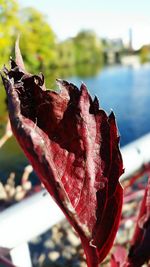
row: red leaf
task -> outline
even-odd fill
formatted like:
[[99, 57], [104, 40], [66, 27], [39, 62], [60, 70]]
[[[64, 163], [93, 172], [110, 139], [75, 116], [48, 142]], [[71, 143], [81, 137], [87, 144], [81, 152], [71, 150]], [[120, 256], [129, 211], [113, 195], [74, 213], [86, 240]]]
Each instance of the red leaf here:
[[11, 261], [6, 258], [6, 257], [10, 252], [11, 249], [6, 248], [2, 247], [0, 247], [0, 266], [13, 267], [15, 267], [15, 265], [13, 265]]
[[[11, 71], [5, 70], [7, 78], [3, 77], [4, 84], [8, 97], [8, 103], [10, 119], [13, 131], [18, 141], [42, 182], [64, 213], [69, 221], [74, 226], [80, 237], [86, 254], [88, 266], [96, 267], [104, 258], [107, 254], [113, 243], [119, 223], [122, 205], [122, 189], [118, 181], [119, 177], [123, 172], [121, 155], [118, 145], [119, 139], [114, 114], [112, 113], [108, 116], [99, 106], [97, 98], [93, 101], [90, 96], [85, 85], [82, 84], [80, 90], [74, 85], [65, 81], [56, 80], [60, 88], [60, 92], [45, 90], [44, 83], [44, 77], [29, 74], [26, 72], [12, 60], [11, 63]], [[19, 58], [16, 62], [21, 62], [19, 53]]]
[[125, 267], [124, 263], [126, 258], [126, 249], [123, 247], [119, 245], [116, 247], [116, 248], [114, 253], [112, 254], [110, 264], [111, 267]]
[[145, 194], [142, 201], [140, 212], [138, 217], [136, 226], [128, 257], [128, 265], [126, 266], [134, 267], [138, 267], [142, 266], [146, 261], [147, 263], [149, 259], [150, 261], [150, 179], [149, 177], [148, 184], [145, 190]]
[[11, 267], [18, 267], [14, 265], [12, 264], [14, 263], [9, 262], [11, 261], [6, 258], [1, 256], [0, 257], [0, 266]]

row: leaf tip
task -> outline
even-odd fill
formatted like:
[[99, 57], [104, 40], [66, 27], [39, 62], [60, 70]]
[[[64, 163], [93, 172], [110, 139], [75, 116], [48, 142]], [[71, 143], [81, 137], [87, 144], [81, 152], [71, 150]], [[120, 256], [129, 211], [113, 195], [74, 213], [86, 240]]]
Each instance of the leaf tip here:
[[20, 35], [18, 35], [15, 45], [15, 56], [17, 65], [23, 70], [25, 71], [25, 68], [23, 60], [20, 49], [19, 44], [20, 39]]

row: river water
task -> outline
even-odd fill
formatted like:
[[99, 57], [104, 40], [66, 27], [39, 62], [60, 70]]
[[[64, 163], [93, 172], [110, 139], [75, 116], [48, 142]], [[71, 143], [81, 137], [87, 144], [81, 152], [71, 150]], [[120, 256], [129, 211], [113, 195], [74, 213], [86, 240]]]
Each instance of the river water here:
[[[118, 124], [119, 131], [121, 136], [121, 146], [125, 145], [150, 131], [150, 64], [146, 64], [138, 67], [137, 69], [130, 66], [110, 66], [106, 67], [101, 70], [92, 70], [85, 74], [82, 67], [82, 73], [81, 71], [67, 78], [70, 82], [74, 82], [79, 87], [82, 81], [86, 84], [92, 96], [97, 95], [99, 99], [101, 107], [105, 109], [108, 113], [112, 110], [114, 111]], [[15, 171], [17, 174], [27, 163], [27, 161], [13, 138], [8, 141], [0, 151], [0, 175], [4, 180], [10, 171]], [[4, 128], [3, 125], [6, 115], [5, 106], [3, 102], [0, 106], [0, 116], [1, 122], [0, 134], [2, 134]], [[2, 90], [0, 94], [3, 95]], [[57, 74], [56, 78], [58, 78]], [[52, 81], [53, 85], [54, 81]], [[3, 100], [4, 96], [2, 96]]]

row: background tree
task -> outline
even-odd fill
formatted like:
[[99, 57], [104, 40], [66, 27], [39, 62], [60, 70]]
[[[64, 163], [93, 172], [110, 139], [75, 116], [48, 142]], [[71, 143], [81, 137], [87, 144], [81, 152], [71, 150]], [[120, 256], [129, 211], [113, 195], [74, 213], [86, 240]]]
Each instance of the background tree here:
[[10, 1], [4, 0], [0, 0], [0, 68], [3, 66], [4, 62], [8, 62], [10, 55], [12, 55], [12, 48], [14, 45], [14, 40], [15, 42], [17, 32], [20, 26], [18, 25], [20, 24], [18, 14], [19, 7], [16, 0], [8, 0]]
[[29, 70], [36, 71], [44, 71], [46, 68], [55, 66], [56, 64], [56, 37], [53, 31], [47, 22], [44, 16], [38, 11], [33, 8], [27, 8], [20, 11], [20, 19], [22, 27], [21, 31], [22, 35], [20, 44], [23, 57], [26, 63]]
[[44, 15], [37, 10], [33, 8], [29, 8], [21, 9], [18, 4], [18, 0], [0, 0], [0, 68], [2, 68], [4, 62], [8, 62], [9, 56], [14, 56], [14, 44], [18, 34], [18, 32], [21, 36], [20, 41], [20, 45], [23, 57], [28, 71], [33, 72], [37, 72], [41, 71], [45, 73], [45, 74], [50, 72], [50, 69], [55, 68], [62, 69], [66, 71], [68, 67], [68, 73], [70, 72], [69, 68], [73, 67], [76, 73], [75, 67], [85, 63], [98, 63], [102, 62], [103, 56], [103, 48], [100, 40], [93, 31], [88, 31], [88, 30], [80, 32], [76, 37], [72, 38], [59, 42], [58, 41], [51, 27], [47, 21]]
[[142, 63], [149, 62], [150, 62], [150, 45], [146, 45], [142, 46], [142, 48], [140, 50], [140, 58]]
[[75, 51], [76, 63], [97, 63], [102, 62], [102, 46], [100, 40], [93, 31], [92, 31], [86, 30], [88, 31], [82, 31], [79, 33], [77, 35], [74, 39], [75, 47]]
[[57, 47], [57, 51], [58, 55], [57, 63], [59, 67], [64, 67], [64, 66], [66, 67], [75, 65], [75, 48], [73, 40], [70, 38], [66, 40], [59, 43]]

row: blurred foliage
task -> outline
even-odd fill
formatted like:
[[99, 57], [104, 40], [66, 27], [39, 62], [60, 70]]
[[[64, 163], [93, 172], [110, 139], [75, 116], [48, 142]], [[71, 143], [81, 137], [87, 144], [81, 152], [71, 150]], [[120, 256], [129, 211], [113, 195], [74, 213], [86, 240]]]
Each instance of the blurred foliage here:
[[40, 12], [33, 8], [27, 8], [21, 9], [18, 4], [17, 0], [0, 0], [0, 68], [4, 63], [8, 62], [10, 55], [14, 56], [14, 44], [16, 39], [19, 33], [21, 36], [20, 41], [20, 45], [23, 57], [26, 65], [29, 71], [36, 72], [42, 71], [44, 72], [49, 69], [54, 69], [58, 68], [74, 66], [81, 63], [97, 63], [102, 62], [103, 55], [102, 46], [101, 42], [94, 32], [90, 31], [83, 31], [78, 34], [75, 38], [71, 38], [66, 40], [62, 42], [58, 42], [54, 32], [44, 16]]
[[58, 43], [57, 48], [57, 66], [60, 67], [67, 67], [72, 66], [76, 64], [75, 51], [75, 45], [73, 41], [74, 40], [70, 38], [62, 42]]
[[20, 11], [21, 33], [20, 47], [21, 47], [22, 54], [28, 68], [28, 70], [33, 72], [33, 70], [38, 71], [43, 71], [47, 68], [52, 66], [56, 64], [56, 55], [57, 57], [56, 48], [56, 38], [54, 32], [46, 21], [42, 14], [38, 11], [32, 8], [27, 8]]
[[150, 62], [150, 45], [144, 45], [140, 50], [140, 58], [142, 63], [149, 62]]
[[76, 63], [95, 63], [102, 62], [102, 56], [103, 54], [102, 45], [99, 38], [96, 35], [93, 31], [88, 31], [80, 31], [74, 39], [75, 49], [75, 53]]
[[14, 45], [14, 41], [16, 38], [16, 33], [19, 28], [20, 23], [18, 15], [19, 8], [17, 2], [14, 0], [6, 1], [8, 0], [0, 0], [0, 66], [8, 61], [9, 58], [12, 53], [12, 49]]
[[[82, 31], [76, 35], [78, 36], [59, 42], [53, 30], [47, 21], [44, 15], [35, 9], [33, 8], [20, 8], [17, 0], [0, 0], [0, 68], [1, 70], [4, 64], [8, 64], [10, 55], [14, 58], [14, 51], [15, 41], [19, 33], [20, 37], [20, 47], [26, 67], [29, 72], [36, 73], [41, 71], [45, 74], [47, 88], [56, 88], [56, 84], [55, 82], [56, 78], [68, 78], [75, 75], [79, 76], [81, 78], [87, 76], [94, 76], [99, 71], [103, 56], [103, 51], [101, 42], [94, 32], [90, 31]], [[0, 119], [5, 121], [7, 117], [5, 98], [6, 98], [4, 90], [0, 90]], [[2, 86], [0, 80], [0, 87]]]

